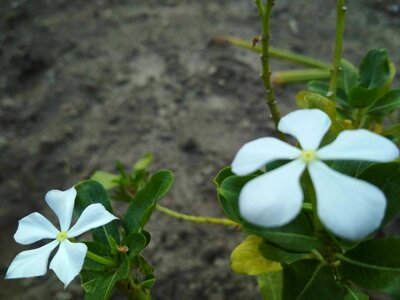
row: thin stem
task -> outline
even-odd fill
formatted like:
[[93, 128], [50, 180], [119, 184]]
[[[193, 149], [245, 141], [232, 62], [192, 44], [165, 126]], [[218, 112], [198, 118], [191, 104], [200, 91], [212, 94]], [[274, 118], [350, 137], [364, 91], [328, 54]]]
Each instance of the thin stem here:
[[[329, 70], [330, 68], [330, 64], [324, 62], [313, 58], [308, 56], [295, 53], [270, 46], [269, 49], [269, 57], [296, 64], [320, 69]], [[261, 54], [261, 47], [255, 46], [249, 41], [232, 36], [217, 36], [212, 40], [217, 44], [228, 44], [246, 49], [252, 51], [256, 53]]]
[[343, 46], [343, 41], [345, 25], [345, 16], [347, 8], [346, 5], [346, 0], [337, 0], [337, 8], [336, 31], [335, 46], [333, 63], [331, 69], [331, 77], [330, 81], [329, 90], [327, 97], [335, 102], [337, 86], [340, 70], [341, 61]]
[[325, 79], [329, 78], [329, 71], [321, 69], [301, 69], [297, 70], [278, 71], [273, 74], [271, 79], [273, 83], [282, 84], [286, 84], [313, 80], [320, 79]]
[[305, 172], [304, 176], [306, 187], [312, 208], [313, 214], [313, 219], [314, 229], [317, 234], [320, 234], [323, 230], [324, 228], [322, 224], [319, 219], [317, 212], [317, 202], [315, 190], [312, 183], [311, 178], [308, 172], [309, 171]]
[[211, 224], [218, 224], [228, 226], [232, 226], [236, 227], [240, 225], [239, 224], [235, 222], [225, 218], [218, 218], [208, 217], [196, 216], [179, 213], [158, 204], [156, 207], [157, 210], [165, 214], [175, 218], [196, 223]]
[[271, 81], [271, 74], [269, 60], [270, 34], [270, 20], [272, 9], [275, 3], [275, 0], [267, 0], [264, 8], [261, 3], [257, 5], [258, 1], [256, 3], [258, 9], [262, 20], [261, 37], [261, 61], [262, 67], [261, 78], [264, 84], [266, 90], [267, 104], [271, 113], [271, 117], [273, 121], [278, 132], [278, 135], [281, 140], [286, 140], [285, 135], [278, 131], [278, 125], [280, 118], [280, 113], [277, 107], [276, 103], [275, 93]]
[[98, 255], [90, 251], [87, 251], [86, 256], [87, 257], [92, 260], [104, 265], [107, 266], [111, 267], [115, 266], [115, 262], [113, 261]]

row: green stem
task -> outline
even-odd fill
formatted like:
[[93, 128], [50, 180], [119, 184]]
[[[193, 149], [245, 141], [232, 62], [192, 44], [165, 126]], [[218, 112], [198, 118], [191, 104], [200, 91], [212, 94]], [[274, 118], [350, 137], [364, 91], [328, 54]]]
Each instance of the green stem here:
[[346, 0], [337, 0], [337, 6], [336, 31], [335, 46], [333, 62], [331, 69], [331, 77], [330, 81], [329, 90], [327, 97], [335, 102], [338, 81], [340, 70], [341, 60], [343, 48], [343, 41], [345, 25], [345, 16], [347, 8], [346, 5]]
[[150, 294], [145, 292], [137, 285], [132, 280], [128, 281], [129, 280], [118, 283], [118, 287], [129, 299], [134, 300], [151, 300], [151, 296]]
[[[288, 51], [272, 47], [269, 47], [269, 53], [270, 57], [278, 59], [284, 61], [292, 63], [320, 69], [328, 70], [330, 69], [330, 65], [324, 62], [305, 55], [298, 54]], [[253, 46], [251, 42], [232, 36], [217, 36], [212, 40], [217, 44], [228, 44], [246, 49], [252, 51], [256, 53], [261, 54], [261, 47], [257, 46]]]
[[271, 74], [269, 60], [270, 33], [270, 20], [272, 9], [275, 3], [275, 0], [267, 0], [265, 7], [261, 4], [259, 0], [256, 0], [256, 4], [260, 15], [262, 20], [261, 37], [261, 61], [262, 67], [261, 78], [264, 84], [266, 91], [267, 104], [271, 113], [271, 117], [274, 123], [278, 133], [279, 138], [282, 140], [287, 140], [284, 134], [278, 131], [278, 126], [280, 118], [280, 113], [277, 107], [276, 103], [275, 93], [271, 81]]
[[307, 170], [304, 175], [304, 176], [306, 187], [312, 208], [313, 214], [313, 220], [314, 228], [316, 233], [319, 234], [325, 229], [319, 219], [317, 212], [317, 202], [315, 190], [313, 186], [311, 178]]
[[106, 266], [112, 267], [115, 266], [115, 262], [113, 261], [98, 255], [90, 251], [87, 251], [86, 256], [86, 257], [90, 259]]
[[329, 78], [329, 72], [328, 70], [318, 69], [298, 69], [300, 70], [295, 70], [279, 71], [275, 72], [273, 76], [272, 77], [272, 82], [279, 84], [284, 84], [301, 82], [319, 79], [325, 79]]
[[208, 217], [196, 216], [179, 213], [158, 204], [156, 207], [157, 210], [165, 214], [175, 218], [196, 223], [211, 224], [218, 224], [228, 226], [232, 226], [236, 227], [240, 225], [239, 224], [235, 222], [225, 218], [218, 218]]

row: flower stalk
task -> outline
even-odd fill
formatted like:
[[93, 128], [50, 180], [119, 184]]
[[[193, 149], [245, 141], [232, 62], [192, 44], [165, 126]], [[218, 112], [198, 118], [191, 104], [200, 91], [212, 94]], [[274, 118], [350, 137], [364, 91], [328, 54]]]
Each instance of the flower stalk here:
[[107, 266], [111, 267], [115, 266], [115, 262], [113, 261], [98, 255], [88, 250], [86, 254], [86, 257], [94, 261], [104, 265]]
[[345, 25], [345, 16], [347, 9], [346, 4], [346, 0], [337, 0], [337, 4], [336, 11], [337, 9], [336, 27], [336, 31], [335, 46], [333, 62], [331, 69], [331, 75], [329, 87], [329, 91], [327, 97], [333, 101], [335, 101], [338, 81], [340, 70], [341, 60], [343, 49], [343, 41]]
[[[270, 20], [272, 9], [275, 3], [275, 0], [267, 0], [265, 7], [262, 4], [260, 0], [256, 0], [255, 2], [262, 20], [261, 37], [261, 61], [262, 67], [261, 78], [264, 84], [266, 91], [267, 104], [271, 113], [271, 117], [277, 129], [280, 118], [280, 113], [277, 107], [277, 102], [275, 97], [275, 93], [272, 84], [271, 79], [271, 75], [269, 59], [270, 37]], [[278, 132], [278, 135], [280, 139], [285, 141], [286, 139], [285, 135], [277, 130]]]
[[179, 213], [173, 210], [172, 210], [160, 205], [157, 205], [156, 208], [159, 211], [174, 218], [192, 222], [196, 223], [211, 224], [218, 224], [227, 226], [231, 226], [235, 227], [239, 226], [239, 224], [235, 222], [225, 218], [218, 218], [208, 217], [196, 216]]

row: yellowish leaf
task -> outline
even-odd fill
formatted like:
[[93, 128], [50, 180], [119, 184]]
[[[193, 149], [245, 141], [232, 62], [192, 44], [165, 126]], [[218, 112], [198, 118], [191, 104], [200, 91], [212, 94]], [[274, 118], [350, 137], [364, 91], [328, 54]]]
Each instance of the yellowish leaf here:
[[248, 275], [258, 275], [262, 273], [269, 272], [273, 272], [282, 270], [280, 263], [273, 261], [268, 260], [261, 255], [258, 250], [259, 246], [262, 241], [261, 238], [253, 235], [249, 235], [244, 241], [235, 248], [231, 255], [231, 267], [236, 273]]

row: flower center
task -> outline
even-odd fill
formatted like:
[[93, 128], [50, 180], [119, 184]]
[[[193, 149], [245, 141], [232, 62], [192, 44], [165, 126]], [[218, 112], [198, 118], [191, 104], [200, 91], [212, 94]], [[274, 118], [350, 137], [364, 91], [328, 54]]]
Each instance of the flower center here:
[[68, 238], [67, 233], [69, 232], [63, 231], [62, 231], [58, 233], [56, 237], [56, 238], [59, 242], [63, 241]]
[[316, 159], [317, 155], [316, 156], [316, 151], [312, 150], [303, 150], [300, 156], [301, 159], [306, 163], [308, 163]]

